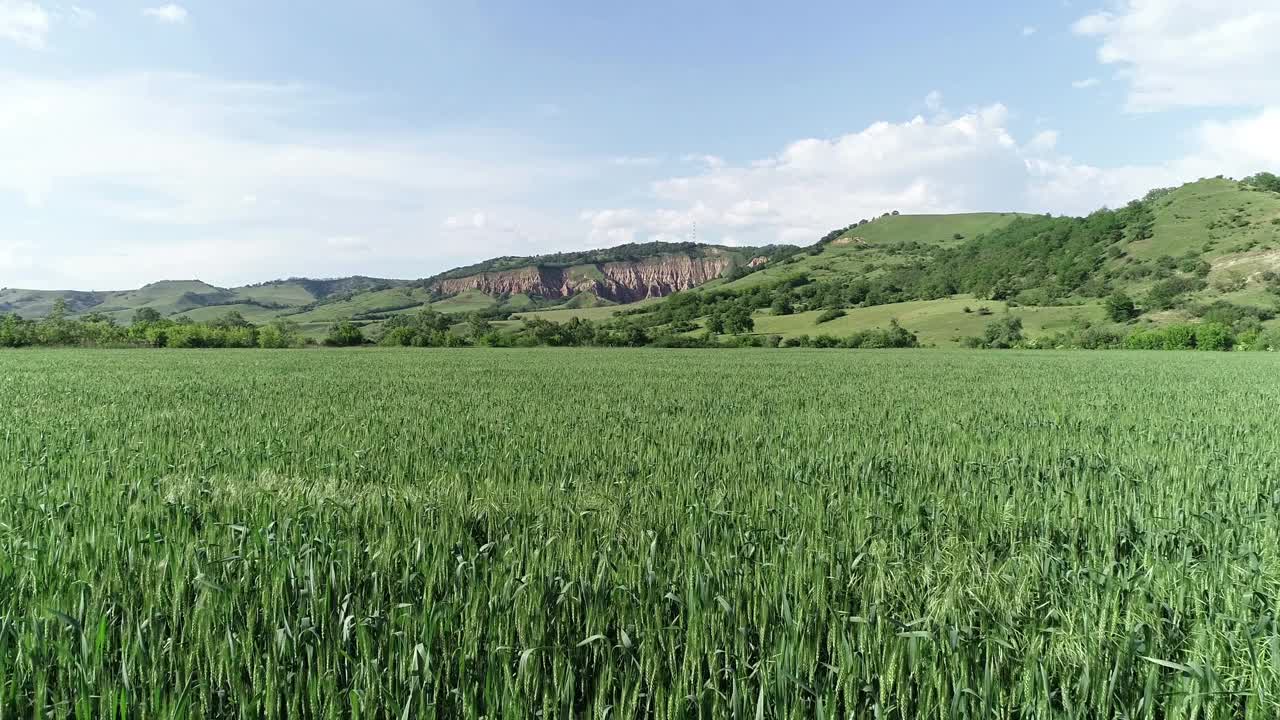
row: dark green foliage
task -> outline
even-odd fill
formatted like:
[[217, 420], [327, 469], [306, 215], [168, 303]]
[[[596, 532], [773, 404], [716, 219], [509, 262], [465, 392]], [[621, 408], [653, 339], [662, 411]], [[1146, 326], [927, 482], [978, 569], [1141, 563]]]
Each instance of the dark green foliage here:
[[484, 316], [478, 313], [472, 313], [468, 319], [468, 327], [472, 338], [478, 338], [489, 334], [492, 330], [490, 323]]
[[331, 347], [352, 347], [364, 344], [365, 339], [359, 327], [350, 321], [340, 321], [332, 326], [324, 341], [325, 344]]
[[[789, 302], [806, 310], [872, 306], [915, 300], [937, 299], [965, 292], [986, 299], [1015, 301], [1022, 304], [1055, 305], [1072, 296], [1105, 297], [1111, 294], [1111, 275], [1137, 281], [1154, 275], [1159, 281], [1147, 305], [1153, 309], [1170, 308], [1181, 295], [1205, 287], [1202, 277], [1209, 269], [1198, 256], [1166, 257], [1154, 262], [1128, 261], [1118, 268], [1107, 265], [1123, 255], [1123, 243], [1150, 238], [1154, 225], [1153, 205], [1169, 193], [1160, 189], [1120, 210], [1100, 210], [1083, 218], [1023, 217], [998, 230], [967, 239], [950, 248], [907, 242], [880, 248], [884, 253], [902, 260], [856, 277], [837, 277], [816, 281], [800, 276], [744, 289], [684, 292], [628, 314], [644, 318], [645, 325], [658, 325], [716, 314], [727, 315], [731, 306], [759, 309]], [[845, 234], [856, 225], [830, 232], [815, 250]]]
[[525, 332], [535, 340], [536, 344], [560, 347], [585, 346], [594, 344], [596, 339], [596, 329], [593, 324], [578, 318], [573, 318], [566, 323], [559, 323], [537, 318], [528, 318], [523, 321]]
[[1016, 347], [1024, 341], [1023, 326], [1021, 319], [1013, 315], [1007, 314], [991, 322], [986, 326], [983, 336], [979, 338], [970, 337], [963, 340], [965, 346], [975, 348], [998, 349], [1006, 349]]
[[1262, 172], [1255, 175], [1244, 178], [1243, 183], [1260, 190], [1280, 193], [1280, 177], [1270, 172]]
[[132, 324], [138, 325], [157, 322], [161, 320], [162, 316], [156, 309], [149, 307], [142, 307], [134, 312], [132, 318]]
[[1210, 322], [1199, 325], [1196, 329], [1196, 349], [1210, 351], [1224, 351], [1233, 349], [1235, 338], [1231, 327], [1221, 323]]
[[750, 332], [754, 330], [754, 322], [750, 308], [741, 305], [737, 305], [730, 309], [725, 316], [725, 331], [731, 333], [737, 334]]
[[833, 308], [826, 310], [818, 315], [815, 319], [816, 324], [820, 324], [834, 320], [845, 316], [846, 312], [842, 309]]
[[1273, 310], [1248, 306], [1237, 305], [1224, 300], [1219, 300], [1207, 305], [1197, 306], [1192, 309], [1193, 314], [1207, 322], [1225, 325], [1240, 330], [1271, 319], [1276, 316]]
[[895, 320], [890, 320], [890, 328], [877, 328], [857, 332], [843, 338], [825, 334], [812, 337], [805, 334], [781, 341], [781, 346], [787, 348], [809, 348], [830, 349], [835, 348], [862, 349], [914, 348], [919, 346], [918, 338], [914, 333], [904, 328]]
[[1181, 350], [1194, 349], [1196, 345], [1196, 330], [1195, 326], [1183, 324], [1176, 324], [1161, 327], [1137, 330], [1126, 338], [1125, 345], [1128, 349], [1153, 350]]
[[1118, 291], [1107, 297], [1104, 306], [1106, 316], [1114, 322], [1126, 322], [1138, 316], [1139, 312], [1133, 300], [1125, 293]]
[[1188, 277], [1178, 276], [1159, 281], [1152, 286], [1145, 301], [1146, 307], [1156, 310], [1162, 310], [1175, 307], [1182, 295], [1204, 289], [1207, 285], [1204, 280], [1198, 277]]

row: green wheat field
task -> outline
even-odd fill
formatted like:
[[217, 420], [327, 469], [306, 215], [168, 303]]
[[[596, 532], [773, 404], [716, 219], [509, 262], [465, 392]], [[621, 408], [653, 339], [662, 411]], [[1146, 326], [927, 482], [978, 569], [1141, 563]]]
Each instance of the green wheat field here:
[[0, 718], [1276, 718], [1280, 709], [1280, 358], [1268, 354], [577, 350], [269, 352], [27, 351], [0, 353]]

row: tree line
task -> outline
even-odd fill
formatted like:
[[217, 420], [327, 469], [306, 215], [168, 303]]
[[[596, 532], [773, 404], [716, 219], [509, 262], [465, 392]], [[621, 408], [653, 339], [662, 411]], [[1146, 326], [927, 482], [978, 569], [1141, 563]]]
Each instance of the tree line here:
[[110, 316], [100, 313], [91, 313], [79, 318], [70, 318], [65, 300], [58, 299], [49, 314], [39, 321], [25, 319], [16, 314], [0, 315], [0, 347], [16, 348], [21, 347], [214, 348], [258, 348], [265, 349], [301, 347], [308, 344], [296, 322], [280, 319], [261, 326], [246, 321], [240, 313], [233, 311], [211, 321], [197, 322], [185, 317], [164, 318], [153, 308], [142, 308], [134, 312], [131, 324], [122, 325]]

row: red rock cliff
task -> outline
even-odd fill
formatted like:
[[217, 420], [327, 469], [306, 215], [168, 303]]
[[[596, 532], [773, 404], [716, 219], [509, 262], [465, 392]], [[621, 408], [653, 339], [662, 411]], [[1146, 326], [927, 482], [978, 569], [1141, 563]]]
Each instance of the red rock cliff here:
[[728, 255], [715, 254], [702, 257], [675, 255], [659, 256], [638, 261], [614, 262], [568, 268], [527, 267], [509, 271], [485, 273], [438, 281], [432, 288], [445, 295], [452, 295], [476, 289], [492, 295], [508, 295], [522, 293], [549, 298], [567, 298], [582, 292], [593, 292], [599, 297], [618, 302], [631, 302], [651, 297], [660, 297], [692, 288], [719, 277], [732, 264]]

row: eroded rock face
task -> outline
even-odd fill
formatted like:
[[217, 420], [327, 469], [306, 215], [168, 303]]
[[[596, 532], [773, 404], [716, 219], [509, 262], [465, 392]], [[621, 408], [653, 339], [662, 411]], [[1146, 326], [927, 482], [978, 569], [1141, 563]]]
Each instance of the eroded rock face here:
[[489, 295], [510, 295], [522, 293], [548, 298], [567, 298], [583, 292], [593, 292], [599, 297], [617, 302], [632, 302], [652, 297], [661, 297], [692, 288], [719, 277], [731, 264], [730, 257], [723, 255], [692, 257], [681, 255], [669, 255], [628, 262], [613, 262], [569, 268], [528, 267], [510, 271], [486, 273], [438, 281], [432, 288], [445, 295], [452, 295], [476, 289]]

